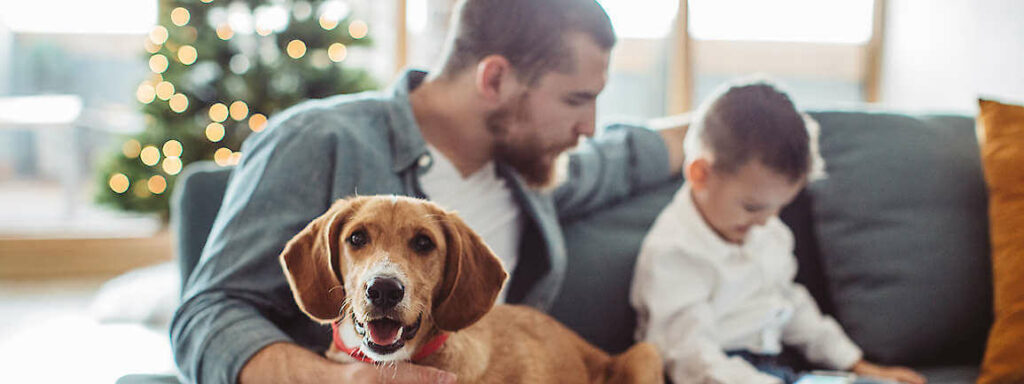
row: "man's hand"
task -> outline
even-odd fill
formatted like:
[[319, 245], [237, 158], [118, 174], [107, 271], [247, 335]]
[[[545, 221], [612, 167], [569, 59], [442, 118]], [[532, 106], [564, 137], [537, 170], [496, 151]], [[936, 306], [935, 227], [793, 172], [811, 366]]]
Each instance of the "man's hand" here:
[[244, 384], [263, 383], [304, 383], [327, 384], [331, 383], [346, 384], [379, 383], [402, 384], [437, 383], [456, 383], [456, 378], [454, 374], [433, 368], [404, 363], [376, 365], [361, 363], [342, 364], [330, 361], [325, 358], [295, 344], [287, 343], [274, 343], [256, 353], [243, 368], [239, 375], [239, 382]]
[[885, 379], [894, 380], [904, 383], [913, 384], [925, 384], [927, 380], [920, 374], [908, 368], [902, 367], [892, 367], [880, 366], [860, 359], [851, 369], [855, 373], [861, 376]]
[[671, 174], [676, 175], [682, 172], [684, 160], [683, 142], [691, 121], [691, 113], [675, 115], [650, 120], [647, 125], [661, 134], [669, 153], [669, 165]]

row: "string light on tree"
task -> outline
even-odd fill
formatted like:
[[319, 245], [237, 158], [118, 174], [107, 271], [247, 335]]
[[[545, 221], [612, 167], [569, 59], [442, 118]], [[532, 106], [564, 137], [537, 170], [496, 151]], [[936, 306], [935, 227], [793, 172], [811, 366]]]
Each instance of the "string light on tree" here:
[[215, 122], [224, 122], [228, 117], [228, 107], [221, 103], [216, 103], [210, 107], [208, 114], [210, 119]]
[[162, 194], [166, 190], [167, 184], [166, 180], [163, 176], [159, 175], [154, 175], [148, 179], [147, 184], [149, 191], [154, 194]]
[[136, 96], [138, 101], [144, 104], [147, 104], [153, 102], [156, 96], [156, 91], [152, 85], [147, 82], [142, 82], [137, 89]]
[[173, 23], [177, 26], [183, 26], [189, 23], [190, 17], [190, 13], [184, 7], [178, 7], [171, 11], [171, 19]]
[[223, 147], [217, 150], [214, 154], [214, 159], [215, 163], [221, 166], [228, 166], [232, 152], [230, 149]]
[[130, 139], [125, 142], [122, 146], [122, 152], [126, 158], [132, 159], [138, 157], [141, 151], [141, 145], [138, 140]]
[[218, 37], [222, 40], [227, 40], [231, 39], [234, 35], [233, 29], [228, 24], [224, 24], [216, 29], [216, 33]]
[[189, 65], [193, 64], [197, 60], [198, 54], [197, 50], [193, 47], [189, 45], [186, 45], [179, 48], [178, 53], [178, 58], [181, 63], [185, 65]]
[[241, 121], [245, 119], [248, 115], [249, 111], [247, 104], [243, 101], [239, 100], [231, 104], [230, 109], [230, 115], [233, 120], [237, 121]]
[[248, 125], [250, 129], [254, 132], [259, 132], [261, 131], [266, 127], [267, 119], [265, 115], [258, 113], [254, 113], [249, 119]]
[[157, 46], [164, 44], [167, 40], [169, 36], [168, 30], [162, 26], [156, 26], [150, 33], [149, 38], [151, 42]]
[[165, 173], [169, 175], [176, 175], [181, 172], [182, 166], [182, 162], [179, 157], [166, 157], [162, 163], [162, 167]]
[[171, 97], [169, 101], [169, 105], [172, 111], [179, 113], [183, 113], [188, 107], [188, 98], [184, 94], [178, 93]]
[[360, 20], [354, 20], [349, 26], [349, 33], [353, 38], [357, 39], [361, 39], [366, 37], [368, 33], [368, 25], [364, 21]]
[[210, 142], [219, 142], [224, 138], [225, 134], [225, 127], [219, 123], [214, 122], [207, 125], [205, 130], [205, 134], [207, 138]]
[[291, 40], [286, 47], [286, 51], [289, 56], [294, 59], [298, 59], [305, 55], [306, 51], [306, 47], [305, 43], [300, 40]]
[[156, 54], [150, 57], [149, 66], [153, 73], [162, 73], [166, 71], [168, 67], [168, 61], [165, 55], [160, 54]]
[[331, 60], [335, 62], [341, 62], [346, 58], [347, 54], [347, 48], [344, 44], [340, 43], [333, 43], [328, 49], [328, 54]]
[[159, 162], [160, 158], [160, 153], [158, 149], [154, 146], [146, 146], [141, 150], [140, 155], [140, 159], [142, 163], [148, 166], [154, 166]]
[[116, 173], [109, 178], [108, 185], [112, 191], [118, 194], [122, 194], [128, 190], [130, 186], [130, 181], [127, 176], [121, 173]]
[[156, 96], [165, 101], [170, 99], [175, 93], [175, 89], [172, 83], [165, 81], [161, 81], [155, 88]]
[[165, 157], [180, 157], [183, 151], [182, 145], [179, 141], [175, 140], [167, 140], [162, 147], [162, 151]]

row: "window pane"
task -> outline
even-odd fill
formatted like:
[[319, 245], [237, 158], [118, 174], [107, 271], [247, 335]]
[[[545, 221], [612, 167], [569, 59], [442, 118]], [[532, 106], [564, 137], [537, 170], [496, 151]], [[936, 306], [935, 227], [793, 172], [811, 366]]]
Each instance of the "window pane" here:
[[857, 44], [868, 41], [872, 32], [873, 0], [833, 0], [827, 1], [811, 0], [689, 0], [689, 33], [696, 40], [746, 40], [843, 43]]

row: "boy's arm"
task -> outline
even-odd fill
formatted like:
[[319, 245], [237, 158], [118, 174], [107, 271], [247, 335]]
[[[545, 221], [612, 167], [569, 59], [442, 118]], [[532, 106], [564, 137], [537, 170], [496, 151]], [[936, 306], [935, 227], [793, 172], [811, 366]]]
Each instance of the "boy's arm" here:
[[808, 361], [836, 370], [850, 370], [862, 357], [862, 351], [846, 334], [834, 319], [821, 313], [814, 299], [802, 285], [794, 282], [788, 289], [787, 296], [794, 307], [794, 312], [793, 316], [783, 329], [782, 340], [785, 344], [794, 346], [801, 350]]
[[655, 344], [664, 359], [666, 372], [674, 382], [763, 383], [777, 384], [782, 382], [778, 378], [760, 372], [741, 358], [727, 356], [720, 345], [716, 342], [714, 316], [709, 300], [714, 283], [714, 273], [709, 265], [697, 259], [688, 257], [684, 251], [672, 245], [672, 241], [659, 233], [657, 223], [646, 239], [639, 257], [632, 285], [631, 302], [641, 318], [642, 340]]
[[553, 194], [559, 217], [564, 218], [582, 215], [628, 196], [645, 187], [667, 180], [681, 173], [683, 159], [682, 144], [687, 125], [662, 126], [657, 130], [635, 125], [619, 124], [610, 126], [598, 137], [581, 141], [580, 146], [569, 154], [568, 180], [556, 188]]

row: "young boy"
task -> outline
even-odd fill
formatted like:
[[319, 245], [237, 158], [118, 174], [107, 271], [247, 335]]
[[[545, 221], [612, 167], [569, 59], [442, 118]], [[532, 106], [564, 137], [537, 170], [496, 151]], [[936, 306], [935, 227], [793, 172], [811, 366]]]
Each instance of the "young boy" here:
[[796, 273], [792, 234], [776, 215], [814, 177], [823, 174], [823, 163], [816, 151], [817, 124], [798, 113], [788, 96], [765, 82], [730, 86], [701, 107], [684, 140], [686, 182], [658, 218], [643, 243], [633, 281], [631, 300], [639, 315], [638, 337], [658, 346], [666, 362], [666, 369], [674, 383], [793, 383], [799, 375], [776, 361], [783, 344], [795, 346], [809, 361], [832, 370], [851, 370], [859, 375], [918, 384], [926, 379], [907, 368], [878, 366], [862, 360], [862, 351], [847, 337], [835, 320], [821, 314], [807, 290], [793, 281]]

